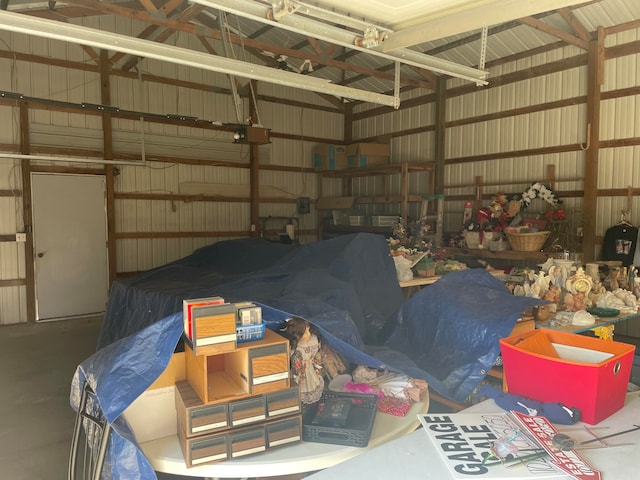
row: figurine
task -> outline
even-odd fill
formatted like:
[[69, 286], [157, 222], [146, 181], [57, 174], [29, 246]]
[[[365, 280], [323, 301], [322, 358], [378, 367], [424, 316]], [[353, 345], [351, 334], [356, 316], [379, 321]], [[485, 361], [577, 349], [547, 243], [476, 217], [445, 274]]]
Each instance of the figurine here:
[[317, 335], [307, 320], [297, 317], [287, 319], [285, 327], [282, 331], [284, 336], [289, 339], [291, 348], [291, 361], [292, 377], [299, 387], [301, 403], [310, 404], [317, 402], [321, 397], [324, 387], [324, 379], [322, 374], [321, 345]]
[[566, 288], [570, 293], [574, 294], [581, 293], [587, 296], [591, 291], [593, 287], [593, 282], [590, 276], [585, 274], [584, 270], [580, 267], [575, 274], [568, 278], [566, 282]]

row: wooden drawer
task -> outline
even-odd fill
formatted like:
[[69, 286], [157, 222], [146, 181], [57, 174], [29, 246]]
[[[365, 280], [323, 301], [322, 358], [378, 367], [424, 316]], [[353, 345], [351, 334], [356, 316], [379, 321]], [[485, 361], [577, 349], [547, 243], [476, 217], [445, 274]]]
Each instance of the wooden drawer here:
[[230, 427], [228, 410], [229, 406], [227, 403], [211, 404], [204, 405], [187, 381], [176, 383], [176, 409], [179, 420], [178, 423], [184, 426], [186, 438], [227, 429]]
[[302, 416], [298, 415], [287, 417], [251, 426], [189, 438], [185, 436], [185, 431], [179, 423], [178, 428], [178, 435], [185, 459], [186, 465], [190, 467], [208, 463], [213, 463], [231, 458], [236, 458], [264, 451], [268, 449], [301, 441], [302, 437]]
[[272, 392], [266, 394], [266, 400], [267, 418], [273, 418], [284, 415], [289, 415], [299, 413], [301, 412], [299, 393], [299, 387], [295, 386], [288, 389]]
[[232, 402], [229, 405], [229, 421], [231, 428], [263, 421], [266, 420], [266, 400], [264, 396], [258, 396]]
[[192, 325], [192, 338], [190, 344], [195, 355], [209, 355], [235, 351], [237, 344], [237, 335], [236, 326], [237, 310], [234, 304], [223, 304], [197, 308], [193, 310]]
[[271, 422], [267, 424], [265, 433], [266, 435], [267, 447], [271, 448], [296, 442], [301, 440], [302, 436], [302, 423], [301, 416], [299, 415], [292, 418], [283, 419]]
[[229, 433], [229, 449], [231, 458], [236, 458], [264, 451], [267, 447], [266, 444], [265, 429], [265, 425], [258, 425], [245, 428], [247, 429], [233, 430]]
[[249, 380], [251, 393], [264, 393], [289, 387], [290, 378], [289, 371], [289, 356], [288, 343], [281, 343], [272, 345], [250, 349], [249, 354]]
[[176, 410], [178, 417], [178, 422], [185, 431], [184, 433], [187, 438], [217, 432], [261, 422], [270, 419], [297, 414], [301, 412], [298, 387], [294, 387], [284, 390], [228, 402], [204, 404], [186, 381], [176, 383]]
[[178, 436], [185, 460], [186, 466], [191, 467], [199, 465], [221, 461], [229, 458], [228, 443], [228, 434], [225, 432], [207, 435], [191, 438], [187, 438], [185, 434], [185, 430], [179, 421], [178, 428]]

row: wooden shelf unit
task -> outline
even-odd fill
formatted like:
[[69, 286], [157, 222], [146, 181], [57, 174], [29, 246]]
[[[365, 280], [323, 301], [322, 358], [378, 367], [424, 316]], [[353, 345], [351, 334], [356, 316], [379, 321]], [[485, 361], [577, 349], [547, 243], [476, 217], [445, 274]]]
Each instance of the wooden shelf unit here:
[[502, 260], [519, 262], [534, 265], [545, 262], [553, 254], [537, 251], [526, 252], [509, 250], [501, 251], [492, 251], [488, 249], [473, 249], [467, 248], [445, 247], [443, 250], [447, 256], [458, 259], [462, 257], [467, 257], [478, 258], [488, 260]]
[[[409, 214], [409, 203], [423, 203], [426, 194], [433, 194], [435, 187], [435, 162], [402, 162], [363, 168], [349, 168], [338, 170], [318, 172], [318, 198], [323, 197], [323, 180], [328, 179], [334, 179], [338, 178], [342, 180], [341, 192], [343, 197], [353, 197], [353, 205], [376, 204], [385, 204], [394, 203], [399, 205], [399, 215], [406, 220]], [[324, 238], [324, 232], [339, 233], [348, 233], [367, 232], [385, 234], [391, 234], [393, 226], [386, 227], [363, 225], [323, 225], [323, 218], [324, 210], [319, 209], [318, 238]], [[380, 177], [380, 184], [375, 195], [361, 195], [354, 191], [353, 179], [363, 177]], [[409, 177], [411, 173], [426, 172], [430, 173], [425, 194], [416, 194], [409, 193]], [[400, 175], [400, 192], [393, 194], [389, 193], [389, 179], [391, 175]], [[429, 212], [435, 219], [440, 218], [440, 226], [442, 215], [440, 208], [440, 213], [436, 210]]]

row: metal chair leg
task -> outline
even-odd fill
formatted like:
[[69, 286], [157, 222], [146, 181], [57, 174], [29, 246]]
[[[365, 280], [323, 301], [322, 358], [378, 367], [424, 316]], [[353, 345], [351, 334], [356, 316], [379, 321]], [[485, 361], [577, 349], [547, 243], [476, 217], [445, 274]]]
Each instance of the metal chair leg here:
[[[88, 401], [95, 394], [86, 381], [83, 387], [73, 432], [68, 468], [68, 480], [100, 480], [106, 454], [111, 427], [99, 410], [95, 412], [89, 410], [96, 409], [96, 403]], [[81, 448], [84, 452], [83, 462], [80, 473], [78, 461]], [[81, 446], [81, 438], [84, 430], [84, 442]]]

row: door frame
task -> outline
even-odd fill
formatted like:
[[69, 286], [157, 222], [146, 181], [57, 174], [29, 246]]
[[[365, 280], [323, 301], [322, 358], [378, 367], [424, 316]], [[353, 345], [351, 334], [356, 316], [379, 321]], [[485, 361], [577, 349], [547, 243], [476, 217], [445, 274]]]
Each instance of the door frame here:
[[114, 234], [114, 185], [113, 178], [114, 170], [112, 165], [105, 165], [101, 168], [80, 167], [34, 166], [31, 161], [25, 159], [22, 163], [23, 196], [23, 211], [24, 231], [26, 232], [25, 257], [27, 323], [37, 323], [36, 307], [35, 276], [35, 247], [33, 233], [32, 188], [31, 173], [46, 173], [92, 175], [101, 175], [106, 177], [107, 252], [108, 263], [107, 270], [109, 280], [108, 284], [109, 288], [115, 277], [116, 253]]

